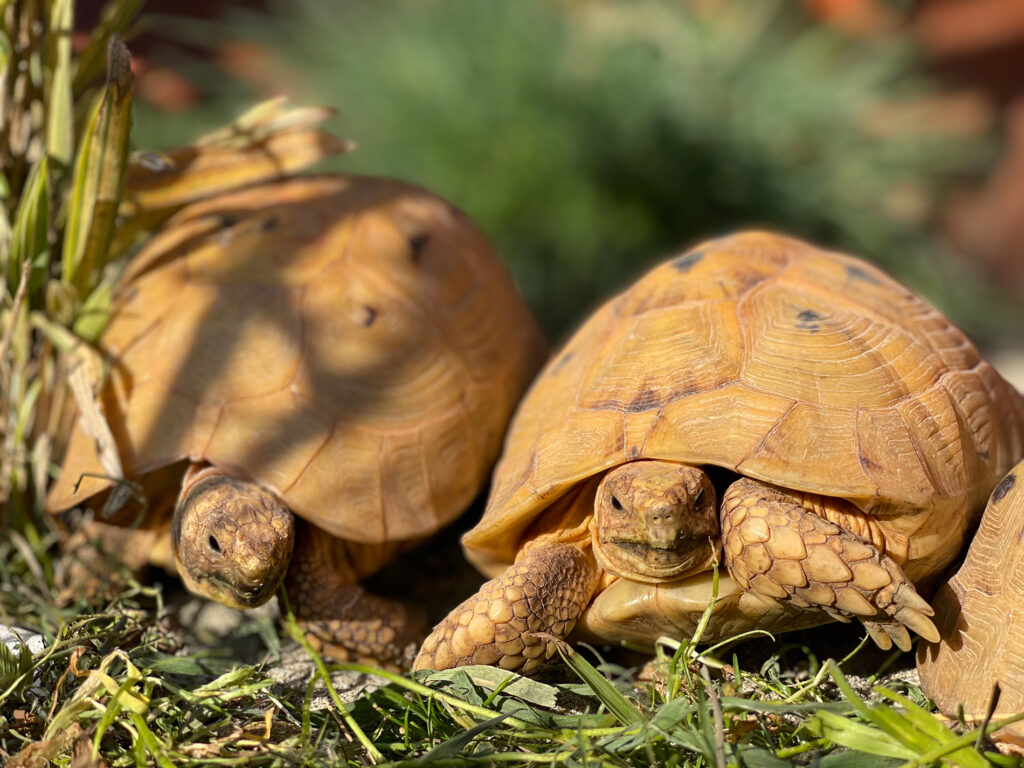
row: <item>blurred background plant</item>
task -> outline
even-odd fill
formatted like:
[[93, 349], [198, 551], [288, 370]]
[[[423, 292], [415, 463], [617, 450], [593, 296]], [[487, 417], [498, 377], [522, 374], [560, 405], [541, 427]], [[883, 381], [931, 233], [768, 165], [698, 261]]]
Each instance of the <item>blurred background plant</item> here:
[[[213, 21], [154, 16], [150, 26], [174, 44], [153, 47], [161, 84], [173, 70], [191, 87], [179, 90], [195, 108], [172, 121], [154, 106], [139, 112], [136, 140], [158, 145], [185, 120], [200, 126], [221, 119], [219, 111], [239, 98], [239, 80], [261, 93], [281, 92], [339, 108], [334, 130], [357, 140], [360, 150], [333, 163], [333, 168], [403, 177], [437, 190], [474, 217], [495, 242], [554, 338], [567, 334], [589, 308], [669, 252], [726, 231], [757, 225], [778, 229], [871, 258], [935, 302], [982, 342], [1008, 342], [1024, 321], [1020, 295], [996, 287], [966, 249], [939, 232], [951, 191], [981, 178], [997, 150], [989, 105], [976, 93], [944, 89], [926, 73], [913, 38], [901, 23], [907, 3], [809, 2], [815, 15], [846, 24], [821, 24], [799, 4], [734, 0], [520, 0], [496, 4], [457, 0], [323, 3], [312, 0], [225, 4]], [[849, 23], [851, 5], [868, 21]]]

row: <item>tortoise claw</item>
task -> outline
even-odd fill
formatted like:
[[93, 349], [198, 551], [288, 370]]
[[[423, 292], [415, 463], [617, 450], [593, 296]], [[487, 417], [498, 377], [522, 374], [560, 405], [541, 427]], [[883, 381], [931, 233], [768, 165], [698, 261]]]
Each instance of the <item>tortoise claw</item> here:
[[892, 639], [894, 644], [903, 651], [909, 651], [912, 646], [912, 642], [909, 633], [903, 624], [893, 622], [891, 623], [882, 623], [882, 627]]
[[868, 634], [879, 648], [883, 650], [887, 650], [891, 649], [893, 643], [889, 633], [885, 631], [881, 624], [877, 622], [868, 621], [863, 623]]
[[[921, 612], [912, 608], [904, 607], [896, 611], [893, 615], [901, 624], [911, 629], [923, 638], [932, 642], [939, 642], [940, 638], [940, 634], [932, 621]], [[929, 606], [929, 614], [933, 613]]]
[[905, 583], [900, 585], [893, 597], [894, 603], [912, 611], [927, 616], [934, 616], [934, 611], [929, 603], [923, 599], [909, 583]]

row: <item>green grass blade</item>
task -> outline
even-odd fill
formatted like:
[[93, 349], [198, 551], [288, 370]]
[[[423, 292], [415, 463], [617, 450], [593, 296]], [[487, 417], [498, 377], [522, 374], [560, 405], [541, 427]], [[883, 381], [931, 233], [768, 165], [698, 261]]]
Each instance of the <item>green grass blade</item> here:
[[17, 697], [28, 687], [32, 679], [32, 655], [26, 645], [19, 645], [16, 652], [12, 650], [5, 644], [0, 642], [0, 704], [10, 695]]
[[138, 732], [139, 740], [161, 768], [175, 768], [175, 764], [166, 755], [162, 745], [150, 729], [142, 716], [136, 713], [131, 713], [130, 718], [132, 723]]
[[96, 343], [108, 323], [110, 311], [113, 299], [115, 279], [111, 278], [102, 280], [90, 294], [83, 304], [73, 324], [73, 333], [91, 343]]
[[[963, 736], [959, 737], [926, 710], [905, 697], [881, 685], [875, 687], [876, 691], [903, 707], [903, 717], [912, 723], [921, 733], [926, 734], [933, 742], [921, 758], [923, 764], [927, 764], [942, 756], [965, 768], [986, 768], [990, 764], [978, 751], [967, 744], [958, 746], [963, 740]], [[935, 756], [925, 760], [930, 754]]]
[[869, 755], [856, 751], [844, 751], [842, 752], [834, 752], [823, 757], [818, 764], [818, 768], [896, 768], [902, 764], [899, 759], [874, 755]]
[[[45, 154], [32, 168], [16, 213], [12, 236], [11, 253], [6, 277], [8, 286], [12, 294], [17, 290], [23, 263], [29, 261], [34, 263], [48, 249], [49, 207], [49, 163]], [[41, 271], [45, 273], [45, 263]]]
[[77, 287], [80, 295], [84, 295], [104, 262], [113, 233], [115, 219], [122, 194], [125, 170], [127, 164], [131, 115], [131, 95], [132, 77], [128, 50], [118, 38], [112, 38], [109, 49], [109, 68], [107, 85], [80, 143], [63, 252], [62, 278]]
[[356, 722], [349, 709], [342, 701], [333, 684], [329, 673], [323, 660], [317, 652], [312, 648], [303, 631], [299, 626], [288, 604], [286, 594], [282, 591], [282, 598], [285, 608], [285, 626], [288, 634], [302, 646], [316, 667], [317, 672], [324, 684], [339, 716], [366, 751], [372, 763], [376, 764], [384, 759], [382, 754]]
[[73, 160], [73, 124], [74, 120], [71, 78], [71, 36], [74, 24], [73, 15], [74, 4], [72, 0], [55, 0], [50, 4], [49, 45], [50, 66], [52, 71], [49, 96], [47, 102], [47, 152], [55, 161], [68, 168]]
[[624, 725], [641, 725], [647, 722], [646, 718], [610, 681], [564, 641], [558, 640], [556, 646], [559, 654], [565, 662], [594, 692], [607, 709]]
[[846, 700], [851, 703], [862, 717], [879, 728], [882, 733], [901, 744], [915, 756], [933, 747], [934, 741], [917, 729], [912, 723], [886, 705], [868, 707], [850, 686], [836, 664], [831, 659], [828, 663], [830, 674]]
[[909, 748], [876, 727], [826, 711], [817, 713], [815, 718], [807, 723], [809, 730], [837, 744], [869, 754], [911, 760], [917, 757], [919, 753]]
[[431, 765], [437, 760], [457, 756], [471, 741], [479, 735], [495, 727], [508, 717], [508, 715], [502, 715], [478, 724], [444, 741], [436, 747], [416, 760], [416, 764]]
[[872, 721], [893, 738], [897, 740], [918, 754], [925, 752], [934, 746], [935, 740], [922, 733], [907, 719], [890, 707], [883, 704], [879, 704], [870, 708]]

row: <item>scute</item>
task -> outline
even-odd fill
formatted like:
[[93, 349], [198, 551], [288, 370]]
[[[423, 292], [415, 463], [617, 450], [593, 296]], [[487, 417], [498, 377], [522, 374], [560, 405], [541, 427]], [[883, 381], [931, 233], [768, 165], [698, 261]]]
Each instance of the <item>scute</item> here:
[[[100, 343], [113, 362], [112, 384], [102, 394], [105, 415], [117, 439], [127, 475], [133, 476], [184, 458], [238, 468], [283, 497], [295, 512], [337, 536], [369, 543], [426, 536], [458, 514], [471, 500], [498, 450], [508, 414], [544, 354], [542, 336], [498, 258], [465, 216], [428, 192], [399, 182], [351, 176], [326, 176], [271, 183], [198, 203], [181, 211], [133, 262], [119, 288], [112, 319]], [[68, 508], [110, 483], [98, 480], [76, 494], [72, 486], [81, 473], [102, 473], [92, 444], [78, 426], [72, 437], [65, 471], [48, 496], [48, 509]]]
[[[999, 682], [1001, 692], [994, 720], [1015, 714], [1024, 707], [1024, 634], [1020, 630], [1020, 607], [1024, 597], [1024, 549], [1019, 544], [1024, 527], [1024, 462], [1020, 462], [996, 485], [963, 564], [955, 575], [939, 589], [933, 600], [941, 641], [937, 643], [922, 643], [918, 646], [917, 663], [922, 687], [944, 713], [956, 717], [959, 707], [968, 721], [979, 722], [986, 718], [994, 685]], [[996, 739], [1024, 743], [1024, 726], [1018, 722], [996, 733]]]
[[1004, 408], [1024, 417], [1024, 399], [983, 362], [965, 336], [927, 304], [873, 266], [786, 237], [754, 232], [707, 242], [656, 268], [596, 312], [540, 374], [514, 417], [483, 520], [462, 538], [469, 558], [489, 574], [514, 560], [520, 535], [544, 508], [580, 481], [631, 459], [648, 458], [717, 465], [787, 488], [845, 498], [890, 525], [895, 545], [910, 557], [929, 558], [959, 542], [979, 488], [990, 487], [1022, 450], [1018, 421], [993, 416]]

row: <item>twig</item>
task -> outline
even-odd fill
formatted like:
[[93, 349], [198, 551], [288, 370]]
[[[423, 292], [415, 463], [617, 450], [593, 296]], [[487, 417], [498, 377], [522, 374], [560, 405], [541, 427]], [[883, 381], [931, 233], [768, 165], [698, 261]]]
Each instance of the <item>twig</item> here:
[[27, 293], [32, 265], [31, 260], [25, 259], [22, 265], [21, 275], [12, 306], [11, 319], [4, 331], [3, 337], [0, 341], [0, 359], [5, 359], [13, 338], [13, 333], [21, 307]]
[[993, 717], [1001, 697], [1001, 687], [998, 680], [994, 684], [990, 696], [985, 716], [980, 728], [978, 730], [977, 737], [974, 746], [980, 752], [983, 739], [986, 734], [987, 728]]

